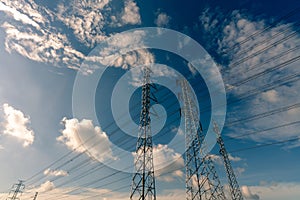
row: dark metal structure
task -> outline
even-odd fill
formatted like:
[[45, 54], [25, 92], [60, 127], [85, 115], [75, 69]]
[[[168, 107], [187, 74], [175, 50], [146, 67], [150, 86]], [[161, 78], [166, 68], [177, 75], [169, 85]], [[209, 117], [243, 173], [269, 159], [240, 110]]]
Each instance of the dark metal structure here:
[[186, 80], [181, 80], [179, 81], [182, 91], [182, 100], [184, 104], [183, 108], [183, 112], [185, 123], [185, 129], [186, 151], [185, 156], [186, 178], [186, 200], [226, 200], [225, 195], [212, 160], [205, 150], [204, 138], [205, 136], [203, 132], [199, 118], [199, 112], [195, 103], [195, 98]]
[[241, 191], [238, 184], [237, 180], [230, 162], [228, 154], [225, 147], [224, 142], [221, 136], [219, 128], [216, 122], [214, 122], [214, 130], [217, 135], [217, 141], [220, 147], [220, 153], [223, 159], [226, 172], [229, 184], [230, 192], [232, 200], [243, 200], [242, 192]]
[[21, 191], [25, 189], [25, 185], [22, 183], [25, 181], [19, 180], [19, 182], [20, 183], [14, 184], [9, 193], [9, 197], [5, 200], [17, 200], [20, 198], [17, 196], [23, 192]]
[[144, 67], [144, 77], [142, 89], [142, 108], [140, 118], [140, 123], [139, 132], [135, 155], [135, 173], [132, 179], [132, 182], [130, 198], [132, 200], [156, 200], [155, 178], [154, 175], [153, 153], [152, 136], [150, 124], [151, 121], [150, 116], [150, 105], [151, 95], [150, 90], [152, 86], [150, 83], [150, 71], [149, 67]]

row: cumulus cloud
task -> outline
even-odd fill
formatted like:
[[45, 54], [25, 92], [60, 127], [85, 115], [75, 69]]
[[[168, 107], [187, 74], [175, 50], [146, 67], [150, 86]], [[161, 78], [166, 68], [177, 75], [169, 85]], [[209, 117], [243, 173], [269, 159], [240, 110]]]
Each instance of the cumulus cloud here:
[[271, 103], [273, 103], [279, 101], [278, 91], [277, 93], [277, 91], [273, 89], [274, 90], [270, 90], [262, 93], [261, 95], [263, 99]]
[[84, 119], [80, 121], [75, 118], [71, 119], [63, 118], [61, 122], [64, 126], [64, 130], [61, 130], [62, 135], [56, 138], [58, 139], [56, 140], [66, 145], [70, 149], [80, 153], [85, 153], [92, 158], [100, 161], [101, 162], [108, 159], [117, 159], [113, 155], [112, 151], [110, 147], [110, 142], [108, 137], [105, 132], [102, 131], [100, 127], [94, 126], [91, 120]]
[[171, 182], [174, 181], [174, 178], [183, 178], [184, 174], [181, 169], [184, 167], [184, 161], [181, 155], [174, 150], [174, 149], [170, 148], [166, 145], [159, 144], [156, 146], [154, 146], [153, 150], [154, 168], [156, 171], [156, 175], [158, 179], [159, 180], [167, 182]]
[[49, 168], [44, 171], [44, 175], [51, 176], [57, 176], [55, 177], [60, 176], [67, 176], [68, 174], [69, 173], [63, 170], [52, 170]]
[[168, 26], [171, 19], [172, 18], [165, 13], [159, 13], [157, 16], [157, 17], [154, 22], [155, 22], [155, 24], [159, 27], [166, 27]]
[[26, 147], [30, 145], [34, 142], [34, 131], [29, 127], [30, 123], [30, 119], [29, 116], [25, 116], [23, 112], [19, 110], [18, 110], [11, 106], [7, 104], [3, 104], [4, 118], [3, 126], [4, 130], [3, 132], [5, 135], [9, 135], [14, 137], [22, 141], [23, 142], [23, 146]]
[[41, 184], [39, 188], [38, 187], [37, 191], [42, 192], [48, 192], [54, 189], [55, 187], [54, 183], [50, 181], [46, 181], [46, 182]]
[[132, 0], [126, 0], [125, 3], [124, 11], [123, 11], [121, 19], [124, 24], [132, 24], [130, 25], [140, 24], [141, 22], [141, 18], [139, 12], [139, 8], [136, 3]]
[[250, 187], [244, 186], [242, 186], [241, 189], [241, 191], [243, 195], [246, 199], [253, 200], [258, 200], [261, 198], [256, 194], [252, 194], [252, 193], [249, 188]]

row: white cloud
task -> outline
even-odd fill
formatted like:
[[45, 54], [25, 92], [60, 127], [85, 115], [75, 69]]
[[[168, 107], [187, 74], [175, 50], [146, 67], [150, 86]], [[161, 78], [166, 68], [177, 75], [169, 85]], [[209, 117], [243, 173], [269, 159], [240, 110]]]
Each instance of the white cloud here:
[[85, 152], [89, 156], [94, 159], [96, 159], [102, 162], [108, 159], [117, 159], [112, 155], [112, 151], [110, 147], [110, 142], [108, 137], [105, 132], [102, 131], [100, 127], [94, 126], [91, 120], [84, 119], [80, 121], [74, 118], [72, 119], [63, 118], [61, 122], [64, 125], [64, 129], [61, 131], [62, 135], [57, 137], [57, 141], [61, 142], [67, 146], [68, 148], [77, 152], [81, 153]]
[[236, 162], [243, 160], [241, 158], [237, 156], [235, 157], [230, 154], [228, 155], [229, 159], [230, 160]]
[[[219, 155], [213, 154], [211, 154], [209, 155], [211, 159], [215, 162], [220, 165], [223, 165], [223, 158]], [[230, 154], [228, 156], [230, 161], [234, 162], [238, 162], [242, 160], [243, 159], [237, 156], [235, 157]]]
[[[34, 26], [34, 27], [39, 29], [41, 27], [38, 24], [27, 15], [20, 12], [14, 8], [12, 8], [8, 6], [1, 2], [0, 3], [0, 11], [4, 11], [6, 13], [10, 15], [12, 15], [12, 16], [15, 20], [23, 22], [24, 24], [28, 24]], [[6, 1], [7, 4], [10, 1]]]
[[174, 178], [182, 178], [184, 174], [183, 175], [182, 169], [184, 166], [184, 161], [182, 157], [179, 153], [175, 152], [175, 150], [170, 148], [166, 145], [159, 144], [156, 146], [154, 146], [153, 150], [154, 168], [156, 172], [157, 179], [162, 181], [169, 182], [175, 181], [174, 180]]
[[[6, 13], [12, 19], [5, 22], [1, 26], [6, 34], [5, 41], [5, 47], [8, 52], [16, 52], [29, 59], [39, 62], [49, 63], [54, 66], [59, 67], [67, 67], [71, 69], [79, 70], [81, 63], [84, 59], [88, 59], [84, 53], [74, 48], [74, 39], [69, 39], [68, 35], [64, 34], [65, 28], [70, 28], [73, 32], [79, 43], [84, 45], [89, 48], [94, 46], [109, 37], [103, 31], [104, 26], [111, 26], [106, 21], [105, 16], [112, 11], [109, 6], [110, 0], [89, 1], [91, 0], [68, 2], [70, 1], [63, 1], [58, 4], [56, 10], [51, 10], [32, 1], [20, 0], [3, 0], [0, 6], [0, 10]], [[134, 1], [129, 0], [124, 3], [124, 8], [117, 20], [120, 26], [127, 24], [137, 24], [141, 23], [138, 7]], [[125, 55], [115, 63], [124, 67], [131, 64], [133, 60], [145, 59], [148, 57], [143, 50], [134, 57], [145, 55], [146, 57], [135, 58], [131, 55]], [[88, 74], [92, 73], [94, 69], [80, 69], [83, 73]], [[53, 25], [63, 23], [67, 27], [59, 28]], [[124, 38], [122, 45], [126, 43]], [[107, 59], [107, 54], [103, 62]], [[123, 65], [120, 61], [124, 61]]]
[[155, 19], [155, 24], [159, 27], [166, 27], [168, 26], [171, 19], [170, 16], [169, 16], [165, 13], [160, 13], [156, 16], [158, 17]]
[[30, 145], [34, 142], [34, 134], [33, 130], [29, 127], [30, 123], [30, 119], [29, 117], [24, 115], [23, 111], [18, 110], [7, 104], [3, 104], [4, 115], [4, 119], [3, 126], [4, 130], [3, 133], [17, 138], [22, 141], [23, 141], [23, 146], [26, 147]]
[[52, 170], [49, 168], [44, 171], [44, 175], [51, 176], [57, 176], [55, 177], [60, 176], [68, 176], [68, 172], [67, 172], [63, 170]]
[[[228, 121], [233, 121], [241, 118], [241, 113], [245, 113], [250, 116], [276, 109], [285, 106], [294, 104], [299, 102], [299, 96], [300, 82], [288, 79], [284, 82], [292, 81], [287, 84], [282, 84], [278, 86], [270, 84], [283, 78], [300, 73], [299, 61], [290, 64], [273, 71], [269, 70], [293, 58], [299, 56], [300, 49], [295, 47], [300, 43], [300, 35], [294, 29], [294, 25], [290, 23], [285, 24], [281, 23], [272, 27], [268, 27], [269, 21], [265, 20], [253, 20], [253, 18], [239, 11], [233, 11], [230, 17], [225, 15], [221, 12], [217, 13], [207, 9], [199, 19], [203, 28], [209, 36], [213, 44], [217, 44], [216, 51], [224, 60], [228, 60], [228, 65], [224, 71], [223, 78], [226, 85], [230, 85], [227, 91], [234, 97], [239, 98], [239, 95], [247, 95], [249, 91], [257, 89], [269, 84], [269, 89], [261, 91], [259, 94], [247, 99], [247, 101], [240, 104], [236, 103], [231, 105], [231, 109], [236, 112], [229, 115]], [[297, 113], [297, 109], [293, 109], [287, 112], [282, 112], [275, 115], [258, 120], [241, 123], [237, 126], [231, 127], [232, 137], [238, 136], [242, 132], [246, 133], [269, 128], [274, 126], [274, 124], [286, 124], [297, 120], [297, 116], [291, 113]], [[253, 134], [241, 138], [243, 139], [249, 139], [260, 142], [271, 141], [281, 141], [290, 138], [294, 138], [298, 136], [299, 125], [295, 125], [273, 130], [271, 132], [263, 132], [259, 134]], [[293, 147], [298, 147], [299, 142], [287, 144]], [[252, 77], [254, 78], [240, 85], [238, 83]], [[247, 37], [253, 33], [259, 33], [252, 37]], [[281, 40], [281, 42], [274, 45], [272, 44]], [[261, 77], [256, 75], [262, 73]], [[268, 73], [263, 73], [266, 69]]]
[[70, 2], [66, 0], [66, 6], [63, 2], [58, 5], [58, 11], [57, 18], [61, 21], [66, 25], [72, 29], [74, 34], [79, 41], [90, 47], [91, 47], [100, 42], [104, 40], [106, 37], [102, 30], [105, 23], [103, 13], [105, 9], [109, 2], [109, 0], [103, 0], [95, 2], [85, 0], [83, 1], [75, 1], [70, 4]]
[[283, 183], [277, 182], [279, 183], [274, 182], [272, 183], [267, 183], [263, 185], [253, 186], [249, 186], [250, 190], [254, 193], [259, 194], [260, 198], [264, 200], [277, 200], [284, 199], [295, 200], [299, 199], [300, 193], [300, 184], [296, 182], [295, 183], [291, 182], [286, 182], [288, 183], [282, 182]]
[[141, 17], [139, 13], [139, 8], [136, 3], [132, 0], [126, 0], [125, 3], [124, 11], [123, 11], [121, 19], [124, 24], [132, 24], [130, 25], [140, 24], [141, 22]]
[[256, 194], [252, 194], [252, 193], [249, 188], [248, 186], [242, 186], [241, 189], [241, 191], [243, 195], [246, 199], [253, 200], [258, 200], [261, 198]]
[[0, 146], [0, 150], [3, 150], [4, 148], [1, 144]]
[[274, 103], [279, 101], [278, 91], [277, 93], [277, 91], [273, 89], [274, 90], [270, 90], [266, 92], [264, 92], [261, 94], [263, 99], [270, 102], [270, 103]]
[[[57, 196], [62, 196], [63, 194], [64, 199], [73, 200], [77, 200], [84, 199], [89, 197], [92, 198], [92, 197], [105, 200], [110, 199], [117, 200], [121, 200], [128, 199], [128, 192], [119, 192], [108, 189], [81, 188], [81, 192], [78, 194], [67, 194], [66, 192], [74, 190], [74, 187], [56, 188], [53, 184], [52, 182], [48, 181], [43, 185], [44, 191], [41, 188], [41, 187], [28, 190], [22, 194], [22, 198], [25, 199], [32, 199], [33, 194], [37, 191], [39, 191], [39, 193], [38, 197], [41, 199], [52, 199]], [[183, 189], [166, 189], [168, 190], [159, 191], [161, 192], [157, 194], [157, 199], [164, 200], [180, 200], [185, 199], [185, 190]], [[2, 193], [1, 195], [0, 193], [0, 198], [5, 197], [9, 194], [6, 194]], [[128, 186], [128, 189], [130, 189], [130, 186]]]
[[46, 181], [45, 183], [41, 184], [39, 188], [36, 190], [39, 192], [48, 192], [54, 189], [55, 187], [54, 183], [50, 181]]

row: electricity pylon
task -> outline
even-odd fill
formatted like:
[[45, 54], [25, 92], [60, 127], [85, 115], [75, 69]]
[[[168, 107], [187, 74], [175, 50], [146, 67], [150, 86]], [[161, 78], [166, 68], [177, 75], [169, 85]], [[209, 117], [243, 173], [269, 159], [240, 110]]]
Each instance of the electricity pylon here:
[[19, 183], [18, 184], [14, 184], [11, 189], [9, 193], [9, 197], [5, 200], [17, 200], [19, 199], [18, 195], [23, 192], [21, 191], [24, 190], [25, 186], [23, 183], [25, 181], [19, 180]]
[[221, 136], [219, 128], [216, 122], [214, 122], [214, 130], [217, 135], [217, 141], [220, 147], [220, 153], [223, 159], [227, 176], [229, 184], [231, 196], [232, 200], [243, 200], [242, 192], [241, 191], [238, 184], [237, 180], [230, 162], [228, 154], [225, 147], [224, 142]]
[[207, 153], [204, 141], [205, 136], [203, 132], [201, 124], [199, 118], [199, 112], [195, 104], [195, 98], [186, 80], [181, 80], [179, 81], [182, 91], [182, 99], [184, 104], [183, 108], [183, 112], [185, 123], [185, 129], [186, 151], [185, 156], [186, 178], [186, 200], [226, 200], [225, 195], [212, 160], [210, 156]]
[[132, 182], [130, 198], [132, 200], [156, 200], [155, 178], [154, 175], [153, 152], [152, 137], [150, 123], [151, 122], [150, 115], [150, 99], [154, 99], [151, 96], [150, 89], [152, 86], [150, 83], [150, 70], [147, 66], [144, 69], [144, 77], [142, 89], [142, 108], [140, 118], [140, 122], [138, 139], [136, 148], [135, 157], [135, 173], [132, 179]]

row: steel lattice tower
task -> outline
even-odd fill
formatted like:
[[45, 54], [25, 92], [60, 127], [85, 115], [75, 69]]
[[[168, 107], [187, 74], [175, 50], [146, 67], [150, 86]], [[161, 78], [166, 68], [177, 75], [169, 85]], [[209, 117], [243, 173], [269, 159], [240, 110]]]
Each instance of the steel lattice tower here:
[[201, 125], [199, 118], [199, 112], [195, 104], [194, 96], [186, 80], [181, 80], [180, 83], [182, 90], [182, 99], [184, 103], [183, 113], [185, 120], [186, 158], [185, 164], [186, 170], [186, 200], [226, 200], [225, 195], [222, 186], [218, 177], [212, 160], [210, 156], [206, 155], [204, 140], [205, 135], [202, 130]]
[[144, 69], [144, 77], [142, 89], [142, 108], [140, 118], [140, 123], [138, 139], [136, 148], [135, 163], [135, 173], [132, 179], [132, 182], [130, 198], [132, 200], [156, 200], [156, 196], [155, 181], [154, 173], [153, 154], [152, 137], [150, 125], [151, 120], [150, 119], [150, 101], [151, 97], [150, 90], [151, 86], [150, 81], [150, 70], [147, 66]]
[[240, 189], [235, 175], [229, 159], [229, 157], [225, 147], [224, 142], [221, 136], [219, 128], [216, 122], [214, 122], [214, 130], [217, 135], [217, 141], [220, 147], [220, 154], [222, 155], [224, 163], [227, 176], [229, 183], [230, 191], [232, 199], [233, 200], [243, 200], [243, 197]]
[[20, 179], [18, 184], [14, 184], [10, 192], [9, 193], [9, 197], [5, 200], [18, 200], [19, 198], [18, 196], [21, 192], [22, 194], [22, 191], [25, 187], [26, 186], [22, 183], [25, 182], [21, 180]]

